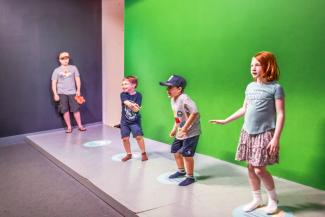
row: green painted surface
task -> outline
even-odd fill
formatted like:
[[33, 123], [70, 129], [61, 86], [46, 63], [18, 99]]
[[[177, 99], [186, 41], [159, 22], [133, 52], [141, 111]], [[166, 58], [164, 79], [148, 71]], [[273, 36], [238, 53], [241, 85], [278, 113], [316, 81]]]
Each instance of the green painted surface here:
[[172, 141], [168, 136], [173, 124], [173, 118], [169, 100], [165, 88], [158, 85], [159, 81], [165, 80], [174, 72], [187, 78], [188, 84], [186, 91], [197, 104], [200, 110], [203, 133], [198, 148], [198, 152], [238, 164], [234, 159], [238, 139], [243, 120], [238, 120], [225, 126], [210, 125], [208, 119], [227, 117], [243, 104], [245, 86], [251, 81], [249, 69], [251, 57], [258, 51], [266, 50], [274, 52], [277, 56], [281, 72], [279, 83], [285, 88], [286, 98], [286, 123], [281, 139], [281, 149], [280, 164], [269, 168], [274, 175], [325, 190], [325, 78], [324, 74], [325, 66], [325, 1], [321, 0], [270, 0], [266, 1], [252, 0], [162, 0], [126, 0], [125, 13], [125, 74], [139, 76], [139, 90], [143, 95], [143, 126], [146, 137], [169, 143]]

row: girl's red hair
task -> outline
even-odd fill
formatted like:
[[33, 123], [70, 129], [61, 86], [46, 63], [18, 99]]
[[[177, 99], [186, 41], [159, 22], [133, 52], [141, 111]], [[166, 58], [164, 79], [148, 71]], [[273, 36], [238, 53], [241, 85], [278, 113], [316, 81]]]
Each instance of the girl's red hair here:
[[258, 53], [254, 56], [257, 60], [261, 64], [263, 72], [262, 73], [262, 77], [264, 78], [269, 82], [276, 80], [280, 79], [279, 78], [280, 73], [279, 68], [277, 64], [276, 58], [273, 53], [265, 51], [263, 51]]

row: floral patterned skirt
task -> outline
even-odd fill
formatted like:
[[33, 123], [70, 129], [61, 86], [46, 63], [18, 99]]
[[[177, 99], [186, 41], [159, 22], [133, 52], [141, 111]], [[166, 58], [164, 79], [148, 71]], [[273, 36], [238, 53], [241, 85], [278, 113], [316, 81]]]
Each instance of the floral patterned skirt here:
[[246, 131], [242, 130], [240, 136], [239, 143], [237, 149], [236, 156], [236, 160], [241, 161], [245, 161], [249, 163], [251, 165], [257, 167], [265, 166], [274, 164], [279, 162], [279, 148], [278, 151], [275, 155], [270, 156], [267, 149], [267, 146], [273, 137], [274, 133], [274, 130], [270, 130], [260, 134], [252, 135], [248, 134]]

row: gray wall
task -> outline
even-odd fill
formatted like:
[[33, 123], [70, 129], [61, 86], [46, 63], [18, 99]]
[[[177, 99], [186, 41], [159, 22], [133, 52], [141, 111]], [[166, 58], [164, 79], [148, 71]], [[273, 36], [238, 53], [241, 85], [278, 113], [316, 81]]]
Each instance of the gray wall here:
[[71, 53], [73, 63], [78, 67], [81, 74], [82, 86], [81, 93], [87, 98], [87, 103], [81, 109], [83, 123], [90, 123], [102, 121], [102, 96], [101, 41], [101, 0], [0, 0], [0, 137], [4, 137], [44, 130], [59, 128], [64, 126], [61, 116], [57, 113], [50, 88], [52, 70], [58, 66], [57, 57], [58, 52], [65, 50]]

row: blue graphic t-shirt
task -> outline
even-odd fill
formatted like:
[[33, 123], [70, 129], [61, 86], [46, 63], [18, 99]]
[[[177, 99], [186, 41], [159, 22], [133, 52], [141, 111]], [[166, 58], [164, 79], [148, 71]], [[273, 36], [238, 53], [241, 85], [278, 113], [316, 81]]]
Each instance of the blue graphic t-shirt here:
[[141, 107], [142, 100], [142, 96], [141, 93], [137, 92], [133, 95], [128, 94], [130, 93], [122, 92], [120, 95], [122, 107], [121, 123], [124, 124], [131, 124], [135, 123], [140, 124], [140, 119], [141, 117], [139, 112], [134, 112], [123, 103], [126, 100], [131, 102], [136, 103]]

